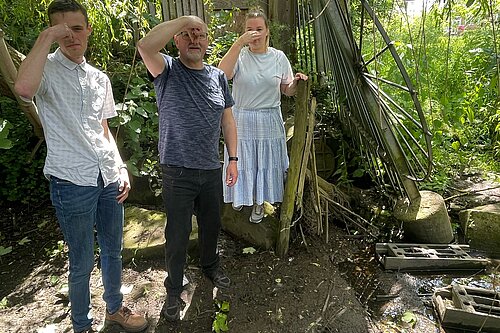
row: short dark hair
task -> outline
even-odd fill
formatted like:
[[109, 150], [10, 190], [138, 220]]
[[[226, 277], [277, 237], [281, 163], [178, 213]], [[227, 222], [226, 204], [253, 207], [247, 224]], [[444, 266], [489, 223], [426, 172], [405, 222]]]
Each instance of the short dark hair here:
[[88, 15], [86, 9], [78, 2], [74, 0], [53, 0], [50, 4], [47, 10], [50, 24], [51, 22], [51, 15], [58, 13], [72, 12], [76, 12], [80, 11], [84, 15], [87, 26], [89, 24], [88, 19]]

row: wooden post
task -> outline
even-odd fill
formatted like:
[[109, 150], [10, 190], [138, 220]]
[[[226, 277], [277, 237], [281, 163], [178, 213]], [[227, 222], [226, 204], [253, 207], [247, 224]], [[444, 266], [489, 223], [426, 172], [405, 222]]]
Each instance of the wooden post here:
[[206, 15], [203, 0], [161, 0], [162, 5], [163, 17], [163, 21], [168, 21], [184, 15], [193, 15], [197, 16], [201, 18], [206, 22]]
[[296, 61], [296, 49], [295, 45], [297, 1], [293, 0], [269, 0], [268, 18], [271, 22], [276, 23], [285, 28], [279, 30], [279, 36], [273, 36], [273, 32], [271, 32], [271, 38], [274, 43], [273, 46], [283, 51], [288, 57], [293, 65]]
[[300, 80], [297, 88], [296, 111], [294, 125], [294, 133], [290, 155], [290, 163], [284, 194], [283, 202], [281, 208], [280, 219], [280, 223], [277, 240], [277, 253], [281, 258], [287, 254], [289, 246], [290, 226], [294, 211], [295, 198], [298, 185], [305, 145], [306, 130], [308, 113], [309, 99], [310, 81], [304, 81]]
[[313, 146], [314, 136], [314, 112], [312, 106], [308, 112], [308, 123], [306, 131], [306, 135], [305, 144], [303, 152], [302, 161], [300, 169], [296, 199], [295, 198], [295, 203], [298, 208], [302, 209], [303, 205], [303, 196], [305, 180], [308, 163], [311, 157], [311, 146]]
[[[315, 144], [314, 146], [314, 142], [310, 148], [311, 150], [310, 155], [311, 153], [310, 166], [311, 164], [312, 183], [313, 193], [314, 201], [313, 199], [314, 205], [315, 213], [318, 219], [317, 221], [318, 225], [318, 235], [323, 232], [322, 214], [321, 200], [319, 188], [318, 177], [316, 163]], [[311, 104], [311, 112], [309, 116], [310, 117], [309, 122], [309, 126], [314, 126], [315, 118], [314, 114], [316, 107], [316, 100], [314, 97]]]

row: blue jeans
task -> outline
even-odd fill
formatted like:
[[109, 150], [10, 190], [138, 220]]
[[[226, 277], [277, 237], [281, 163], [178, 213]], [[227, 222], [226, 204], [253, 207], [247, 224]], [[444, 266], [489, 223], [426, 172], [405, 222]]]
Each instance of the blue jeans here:
[[162, 165], [163, 196], [167, 219], [165, 230], [166, 246], [165, 244], [167, 276], [165, 280], [165, 286], [169, 296], [179, 296], [183, 288], [182, 283], [189, 239], [192, 228], [192, 217], [193, 213], [197, 216], [200, 262], [203, 273], [209, 276], [219, 268], [219, 256], [217, 246], [218, 239], [221, 227], [221, 214], [222, 180], [221, 169], [207, 170], [192, 169]]
[[118, 193], [118, 182], [110, 184], [105, 187], [101, 176], [99, 174], [98, 186], [78, 186], [68, 181], [50, 176], [50, 190], [52, 203], [55, 208], [59, 224], [69, 249], [69, 299], [71, 303], [71, 315], [74, 332], [79, 332], [89, 328], [92, 324], [90, 297], [90, 278], [94, 265], [94, 227], [97, 232], [97, 239], [100, 249], [100, 257], [104, 292], [103, 296], [108, 312], [113, 313], [121, 308], [123, 296], [120, 291], [122, 266], [121, 256], [124, 213], [122, 204], [118, 204], [116, 197]]

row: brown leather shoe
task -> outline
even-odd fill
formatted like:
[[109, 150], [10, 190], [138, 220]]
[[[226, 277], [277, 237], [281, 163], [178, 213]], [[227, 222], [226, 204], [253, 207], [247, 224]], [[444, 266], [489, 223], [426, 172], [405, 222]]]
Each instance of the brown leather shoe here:
[[119, 326], [126, 332], [132, 332], [130, 333], [140, 332], [144, 330], [148, 327], [149, 323], [142, 315], [134, 314], [131, 310], [124, 306], [122, 306], [116, 313], [110, 314], [106, 311], [105, 325], [115, 325]]

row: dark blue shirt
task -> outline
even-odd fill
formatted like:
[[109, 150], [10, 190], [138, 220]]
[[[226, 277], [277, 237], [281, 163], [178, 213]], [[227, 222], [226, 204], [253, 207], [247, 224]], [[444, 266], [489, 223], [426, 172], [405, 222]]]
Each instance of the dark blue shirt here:
[[222, 114], [225, 109], [233, 106], [234, 102], [229, 90], [227, 80], [223, 71], [213, 66], [205, 64], [203, 69], [199, 70], [190, 69], [183, 65], [179, 59], [163, 54], [165, 62], [165, 70], [157, 77], [153, 81], [156, 93], [159, 116], [159, 132], [160, 136], [158, 146], [160, 157], [160, 163], [194, 169], [201, 169], [208, 170], [220, 168], [219, 147]]

